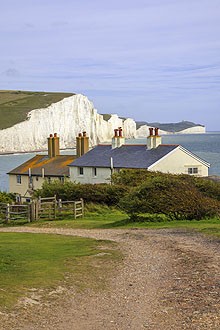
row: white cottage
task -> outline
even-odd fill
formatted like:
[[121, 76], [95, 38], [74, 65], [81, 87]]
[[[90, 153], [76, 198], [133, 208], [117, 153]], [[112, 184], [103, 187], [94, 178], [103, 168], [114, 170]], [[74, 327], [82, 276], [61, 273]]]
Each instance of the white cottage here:
[[69, 165], [70, 169], [70, 180], [75, 182], [84, 183], [90, 183], [94, 184], [101, 183], [109, 183], [112, 173], [120, 171], [120, 169], [146, 169], [150, 171], [158, 171], [166, 173], [179, 174], [186, 174], [205, 177], [208, 176], [208, 171], [210, 164], [203, 160], [180, 145], [174, 145], [162, 144], [161, 138], [158, 134], [158, 128], [152, 129], [150, 127], [146, 145], [140, 144], [125, 144], [125, 139], [122, 134], [122, 129], [120, 128], [115, 130], [115, 134], [110, 145], [105, 144], [97, 146]]

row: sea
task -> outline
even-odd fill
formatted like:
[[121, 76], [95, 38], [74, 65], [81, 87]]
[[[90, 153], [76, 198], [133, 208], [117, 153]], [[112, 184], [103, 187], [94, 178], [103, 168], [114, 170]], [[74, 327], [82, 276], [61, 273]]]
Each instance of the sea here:
[[[179, 144], [190, 151], [209, 163], [210, 163], [209, 175], [215, 175], [220, 176], [220, 132], [208, 132], [204, 134], [186, 134], [182, 135], [178, 134], [166, 135], [162, 136], [162, 144]], [[0, 155], [0, 191], [8, 191], [9, 187], [9, 184], [7, 172], [15, 168], [34, 156], [37, 153], [24, 153], [20, 154]], [[126, 140], [126, 143], [141, 143], [146, 144], [146, 138], [142, 139], [132, 139]], [[75, 150], [67, 150], [61, 152], [64, 154], [75, 154]]]

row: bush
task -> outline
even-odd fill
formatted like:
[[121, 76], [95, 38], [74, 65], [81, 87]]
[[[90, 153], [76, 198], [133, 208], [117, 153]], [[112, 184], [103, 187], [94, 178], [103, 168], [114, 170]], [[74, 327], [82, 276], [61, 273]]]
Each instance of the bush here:
[[36, 191], [35, 195], [43, 197], [50, 197], [56, 195], [57, 199], [61, 199], [65, 201], [70, 200], [78, 200], [81, 198], [83, 198], [85, 202], [90, 203], [104, 204], [110, 206], [118, 204], [120, 199], [124, 196], [128, 189], [122, 186], [105, 184], [99, 184], [95, 185], [91, 184], [77, 184], [70, 182], [63, 183], [63, 184], [58, 181], [53, 181], [55, 182], [49, 183], [45, 182], [40, 190]]
[[15, 200], [15, 196], [13, 194], [4, 192], [0, 192], [0, 203], [10, 203]]
[[203, 193], [203, 195], [216, 199], [220, 201], [220, 182], [212, 181], [206, 178], [195, 178], [195, 185], [199, 191]]
[[179, 177], [174, 175], [164, 176], [156, 176], [148, 177], [148, 180], [141, 185], [135, 188], [123, 198], [120, 200], [120, 207], [133, 219], [138, 219], [139, 215], [144, 213], [155, 214], [164, 214], [171, 219], [201, 219], [207, 216], [211, 216], [218, 215], [220, 210], [220, 204], [217, 200], [204, 196], [193, 184], [190, 180], [185, 180], [185, 177]]

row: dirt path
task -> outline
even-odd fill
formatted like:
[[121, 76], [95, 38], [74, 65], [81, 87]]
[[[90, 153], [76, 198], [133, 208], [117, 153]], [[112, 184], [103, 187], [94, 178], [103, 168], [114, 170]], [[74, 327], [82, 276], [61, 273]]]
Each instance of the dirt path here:
[[116, 241], [124, 254], [123, 263], [116, 269], [108, 289], [100, 292], [91, 290], [78, 294], [73, 288], [57, 296], [50, 305], [38, 303], [31, 307], [10, 315], [0, 314], [0, 329], [27, 330], [41, 329], [54, 330], [125, 330], [130, 329], [134, 330], [149, 329], [155, 330], [204, 329], [215, 330], [220, 329], [220, 242], [216, 240], [211, 240], [198, 234], [182, 230], [100, 230], [80, 230], [27, 228], [0, 229], [2, 231], [20, 231], [80, 236]]

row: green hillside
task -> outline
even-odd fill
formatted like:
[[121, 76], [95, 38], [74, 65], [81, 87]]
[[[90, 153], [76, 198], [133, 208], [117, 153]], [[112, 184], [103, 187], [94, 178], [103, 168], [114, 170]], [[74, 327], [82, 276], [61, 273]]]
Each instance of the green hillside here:
[[0, 129], [8, 128], [20, 122], [24, 121], [27, 117], [27, 113], [32, 110], [40, 108], [44, 108], [47, 107], [53, 103], [61, 101], [63, 98], [68, 97], [74, 95], [73, 93], [66, 93], [44, 92], [18, 91], [10, 91], [2, 90], [0, 93]]

